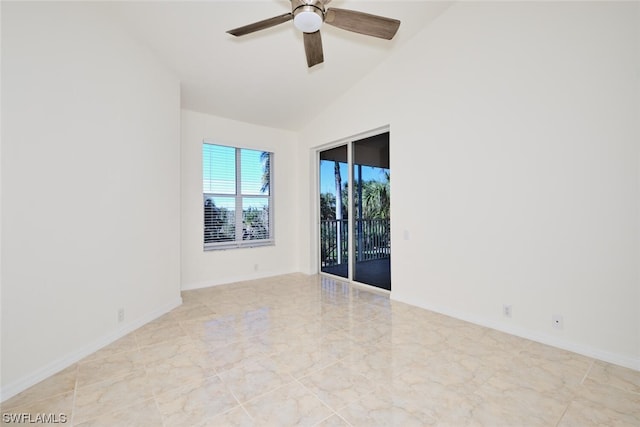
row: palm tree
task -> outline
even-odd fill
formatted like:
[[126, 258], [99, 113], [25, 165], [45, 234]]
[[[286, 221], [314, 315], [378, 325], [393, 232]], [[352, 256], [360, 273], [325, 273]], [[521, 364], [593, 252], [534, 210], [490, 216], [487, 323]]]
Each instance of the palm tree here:
[[369, 181], [364, 183], [362, 196], [363, 200], [363, 218], [374, 219], [388, 219], [390, 215], [390, 211], [389, 182], [384, 183], [377, 181]]
[[271, 153], [267, 152], [262, 152], [260, 156], [261, 161], [263, 170], [261, 192], [268, 194], [270, 189], [270, 172], [271, 170], [270, 165], [271, 157]]
[[340, 165], [339, 161], [335, 161], [334, 166], [334, 172], [336, 192], [336, 206], [337, 234], [337, 244], [338, 264], [342, 264], [342, 245], [341, 238], [342, 234], [341, 230], [342, 220], [342, 183], [340, 169]]
[[330, 193], [320, 193], [320, 212], [321, 220], [335, 220], [335, 199], [336, 199], [334, 195]]
[[361, 181], [363, 182], [356, 181], [353, 186], [358, 190], [354, 192], [354, 206], [356, 210], [356, 222], [357, 250], [356, 254], [359, 260], [364, 259], [365, 252], [388, 246], [390, 209], [389, 171], [383, 170], [386, 183], [379, 180]]

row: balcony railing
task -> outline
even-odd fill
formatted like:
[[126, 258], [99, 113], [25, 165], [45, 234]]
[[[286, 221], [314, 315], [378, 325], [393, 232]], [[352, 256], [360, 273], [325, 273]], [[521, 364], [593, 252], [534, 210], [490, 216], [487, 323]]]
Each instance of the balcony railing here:
[[[355, 224], [355, 261], [365, 261], [390, 257], [390, 221], [386, 219], [356, 219]], [[348, 220], [322, 220], [320, 225], [321, 255], [321, 267], [348, 263], [348, 254], [349, 250], [348, 239], [349, 231]]]

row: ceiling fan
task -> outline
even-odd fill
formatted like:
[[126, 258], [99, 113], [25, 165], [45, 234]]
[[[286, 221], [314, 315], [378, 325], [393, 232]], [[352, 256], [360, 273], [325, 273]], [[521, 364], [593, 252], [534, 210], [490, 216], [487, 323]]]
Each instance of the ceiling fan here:
[[292, 11], [281, 15], [227, 31], [230, 35], [241, 36], [265, 29], [293, 20], [296, 28], [303, 32], [304, 44], [308, 67], [312, 67], [324, 61], [320, 28], [323, 22], [345, 30], [380, 38], [390, 40], [395, 36], [400, 24], [399, 20], [389, 18], [352, 10], [324, 7], [332, 0], [291, 0]]

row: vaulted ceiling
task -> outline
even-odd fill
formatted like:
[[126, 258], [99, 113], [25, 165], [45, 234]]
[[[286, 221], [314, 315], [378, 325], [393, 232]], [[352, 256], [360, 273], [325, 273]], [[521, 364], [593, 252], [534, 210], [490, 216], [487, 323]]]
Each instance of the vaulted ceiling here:
[[325, 24], [321, 29], [325, 62], [310, 69], [306, 65], [302, 34], [289, 22], [239, 38], [226, 34], [227, 30], [286, 13], [291, 10], [290, 0], [283, 0], [237, 1], [172, 1], [114, 2], [109, 5], [126, 30], [149, 46], [167, 66], [173, 70], [181, 81], [181, 101], [184, 108], [246, 122], [278, 128], [295, 130], [299, 129], [391, 54], [396, 49], [445, 11], [452, 2], [420, 1], [377, 1], [333, 0], [329, 6], [360, 11], [400, 19], [401, 25], [395, 39], [388, 41], [349, 32]]

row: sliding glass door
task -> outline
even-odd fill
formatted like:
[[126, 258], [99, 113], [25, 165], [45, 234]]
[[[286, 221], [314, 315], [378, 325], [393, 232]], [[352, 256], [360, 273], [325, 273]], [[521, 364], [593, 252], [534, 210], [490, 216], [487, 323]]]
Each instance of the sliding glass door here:
[[390, 179], [389, 156], [389, 132], [353, 142], [352, 150], [353, 164], [354, 248], [354, 272], [353, 277], [355, 281], [390, 290], [391, 286], [390, 263], [391, 250], [390, 239]]
[[358, 282], [391, 290], [390, 261], [391, 252], [390, 231], [390, 199], [389, 131], [381, 134], [361, 139], [320, 152], [319, 163], [320, 270], [326, 273], [354, 280]]
[[349, 249], [348, 228], [349, 207], [347, 191], [348, 175], [348, 148], [346, 144], [332, 149], [320, 152], [320, 261], [321, 271], [327, 273], [346, 278], [349, 278]]

